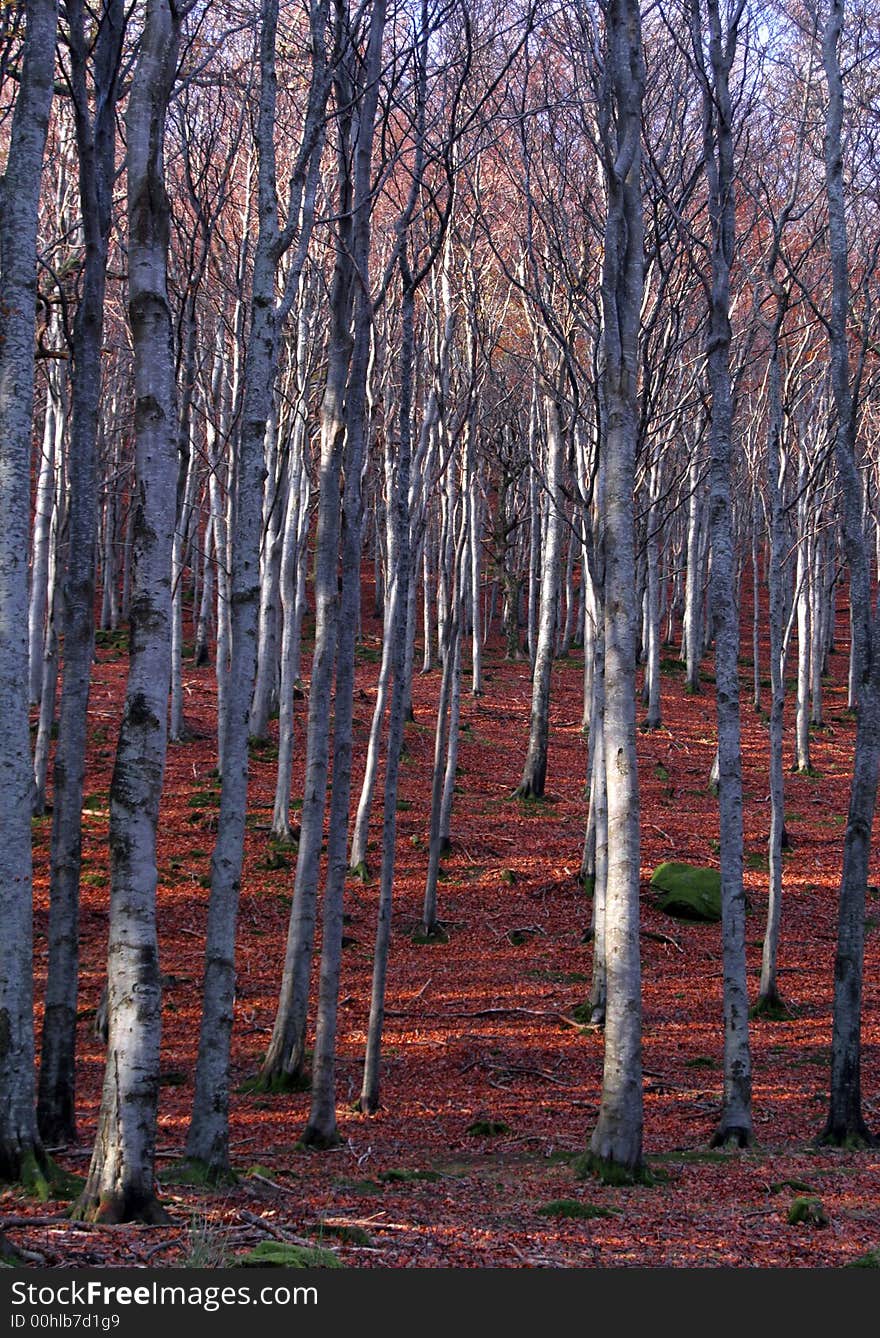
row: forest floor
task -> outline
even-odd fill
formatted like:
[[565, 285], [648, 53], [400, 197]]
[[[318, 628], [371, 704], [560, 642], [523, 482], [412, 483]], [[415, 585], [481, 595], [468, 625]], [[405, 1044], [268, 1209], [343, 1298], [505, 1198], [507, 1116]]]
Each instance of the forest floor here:
[[[837, 900], [854, 731], [845, 691], [847, 659], [842, 638], [824, 686], [824, 726], [812, 729], [813, 776], [786, 775], [786, 822], [792, 845], [785, 857], [780, 983], [790, 1015], [751, 1024], [756, 1147], [745, 1151], [710, 1150], [722, 1086], [720, 926], [671, 919], [656, 908], [650, 872], [667, 858], [717, 865], [717, 806], [706, 785], [716, 743], [710, 660], [705, 660], [703, 692], [687, 697], [674, 648], [663, 650], [663, 728], [640, 734], [645, 1150], [656, 1184], [611, 1188], [578, 1176], [575, 1159], [587, 1146], [601, 1094], [603, 1037], [571, 1016], [590, 991], [590, 904], [578, 880], [586, 809], [582, 653], [555, 664], [547, 794], [542, 802], [514, 800], [525, 751], [530, 699], [528, 664], [504, 662], [497, 644], [487, 647], [483, 696], [464, 695], [452, 852], [443, 860], [439, 910], [449, 941], [416, 944], [427, 857], [427, 827], [438, 673], [416, 677], [402, 778], [380, 1113], [369, 1118], [356, 1113], [368, 1013], [378, 882], [349, 880], [340, 1014], [338, 1150], [322, 1153], [298, 1150], [309, 1093], [266, 1095], [245, 1090], [269, 1041], [279, 987], [296, 857], [269, 840], [276, 755], [272, 744], [254, 748], [239, 935], [231, 1139], [238, 1183], [213, 1190], [179, 1183], [174, 1167], [183, 1151], [192, 1097], [204, 936], [217, 805], [213, 672], [185, 663], [188, 741], [169, 748], [159, 841], [159, 921], [164, 993], [158, 1172], [171, 1227], [84, 1227], [65, 1218], [69, 1200], [38, 1204], [13, 1188], [0, 1196], [0, 1221], [33, 1263], [53, 1267], [214, 1265], [234, 1262], [263, 1239], [313, 1241], [350, 1267], [841, 1266], [880, 1249], [880, 1150], [826, 1150], [813, 1146], [827, 1114]], [[96, 1125], [104, 1055], [92, 1025], [104, 978], [108, 911], [108, 793], [126, 669], [125, 636], [101, 635], [92, 692], [90, 757], [84, 811], [81, 1020], [78, 1080], [79, 1145], [53, 1152], [65, 1171], [84, 1174]], [[756, 994], [766, 903], [769, 812], [766, 718], [753, 709], [750, 663], [743, 661], [742, 703], [749, 984]], [[872, 885], [868, 903], [862, 1086], [868, 1123], [880, 1132], [880, 891]], [[355, 785], [359, 785], [381, 648], [381, 629], [366, 591], [363, 636], [357, 657]], [[50, 817], [35, 821], [37, 1007], [45, 978], [50, 825]], [[787, 1221], [793, 1199], [820, 1199], [825, 1225]], [[786, 748], [790, 762], [793, 702], [788, 692]], [[298, 702], [297, 739], [304, 739], [304, 703]], [[293, 793], [301, 793], [302, 748]]]

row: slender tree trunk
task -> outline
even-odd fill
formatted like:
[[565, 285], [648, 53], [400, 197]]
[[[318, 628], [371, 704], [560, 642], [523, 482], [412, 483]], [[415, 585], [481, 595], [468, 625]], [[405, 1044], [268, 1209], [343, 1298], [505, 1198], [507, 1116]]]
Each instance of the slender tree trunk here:
[[735, 237], [734, 148], [729, 76], [736, 50], [736, 26], [722, 34], [718, 0], [707, 0], [709, 67], [703, 61], [703, 21], [699, 0], [692, 0], [692, 31], [694, 52], [703, 92], [704, 164], [708, 180], [712, 237], [712, 278], [708, 356], [708, 373], [711, 397], [709, 528], [711, 548], [710, 597], [715, 657], [719, 792], [724, 1036], [724, 1092], [721, 1116], [713, 1142], [746, 1146], [752, 1141], [751, 1084], [745, 944], [745, 896], [743, 886], [743, 829], [738, 664], [739, 635], [731, 496], [731, 467], [733, 400], [730, 372], [730, 275]]
[[522, 798], [541, 798], [544, 793], [547, 768], [551, 675], [555, 647], [559, 597], [562, 520], [564, 502], [563, 489], [564, 442], [559, 403], [549, 396], [546, 401], [548, 514], [546, 540], [542, 549], [542, 569], [540, 613], [533, 677], [529, 740], [522, 778], [515, 794]]
[[782, 564], [784, 559], [785, 521], [780, 485], [783, 416], [779, 338], [784, 313], [780, 312], [771, 330], [767, 454], [766, 469], [769, 510], [770, 549], [768, 566], [771, 703], [769, 726], [769, 766], [771, 817], [768, 846], [769, 862], [768, 910], [763, 946], [761, 975], [756, 1012], [780, 1006], [777, 965], [782, 903], [782, 853], [784, 822], [783, 723], [785, 695], [784, 672], [784, 643], [785, 599]]
[[26, 0], [23, 58], [11, 127], [0, 214], [0, 309], [3, 313], [3, 336], [0, 342], [0, 668], [0, 919], [4, 941], [0, 954], [0, 1066], [0, 1179], [32, 1181], [40, 1175], [43, 1159], [34, 1112], [34, 1071], [32, 881], [31, 821], [33, 778], [29, 733], [28, 688], [28, 572], [35, 320], [37, 232], [41, 173], [52, 97], [57, 11], [55, 0]]
[[149, 0], [127, 111], [129, 251], [129, 306], [134, 358], [135, 412], [135, 504], [129, 670], [110, 798], [111, 895], [108, 958], [108, 1047], [98, 1129], [86, 1185], [74, 1211], [82, 1218], [107, 1222], [167, 1220], [155, 1192], [154, 1168], [161, 1023], [161, 993], [156, 925], [156, 835], [166, 751], [171, 639], [171, 554], [176, 509], [177, 429], [171, 319], [166, 280], [170, 206], [164, 183], [164, 122], [176, 72], [180, 18], [165, 0]]
[[796, 750], [795, 769], [803, 775], [811, 771], [809, 724], [810, 611], [808, 569], [809, 565], [809, 545], [807, 499], [807, 466], [805, 449], [801, 442], [799, 454], [798, 487], [798, 533], [796, 579], [798, 646], [796, 709]]
[[636, 747], [635, 692], [636, 657], [633, 594], [635, 583], [634, 505], [639, 329], [643, 287], [643, 230], [640, 185], [642, 99], [645, 79], [638, 0], [610, 0], [605, 13], [605, 101], [599, 112], [607, 207], [602, 283], [602, 393], [605, 415], [605, 496], [604, 571], [605, 653], [603, 734], [608, 815], [608, 858], [605, 914], [606, 998], [604, 1067], [600, 1111], [590, 1142], [591, 1154], [601, 1166], [616, 1167], [633, 1176], [641, 1174], [643, 1115], [641, 1048], [641, 985], [639, 928], [639, 798]]
[[283, 520], [286, 510], [287, 462], [279, 457], [277, 409], [273, 406], [266, 432], [266, 478], [264, 490], [257, 655], [257, 666], [249, 728], [252, 738], [263, 739], [268, 738], [268, 723], [277, 697], [279, 657], [278, 633], [280, 596], [280, 566], [283, 537]]
[[659, 529], [660, 525], [657, 501], [659, 493], [659, 463], [655, 460], [651, 465], [648, 482], [649, 501], [646, 520], [647, 638], [647, 653], [645, 673], [647, 696], [647, 715], [644, 723], [647, 730], [659, 729], [662, 723], [660, 696], [660, 546]]
[[700, 689], [699, 673], [703, 647], [701, 605], [702, 599], [701, 515], [702, 505], [700, 471], [696, 445], [693, 446], [689, 466], [689, 490], [686, 554], [685, 601], [683, 629], [684, 655], [686, 666], [686, 691], [692, 694], [698, 694]]
[[297, 350], [297, 374], [298, 388], [291, 442], [291, 474], [284, 525], [279, 582], [282, 614], [281, 670], [278, 733], [279, 748], [272, 830], [277, 838], [288, 841], [292, 838], [290, 811], [294, 732], [294, 699], [298, 690], [302, 604], [300, 593], [305, 574], [304, 538], [308, 523], [308, 468], [305, 456], [307, 445], [307, 346], [311, 325], [307, 309], [303, 305], [299, 314]]
[[[275, 297], [276, 268], [285, 248], [279, 231], [275, 147], [277, 0], [263, 0], [261, 8], [258, 196], [259, 224], [252, 285], [250, 331], [247, 348], [241, 427], [236, 474], [235, 525], [231, 587], [232, 650], [224, 740], [218, 834], [212, 858], [202, 1013], [193, 1110], [187, 1138], [187, 1158], [205, 1166], [213, 1177], [230, 1170], [228, 1116], [231, 1037], [234, 1013], [236, 928], [243, 859], [248, 781], [248, 738], [253, 688], [257, 665], [257, 642], [260, 596], [260, 547], [266, 467], [265, 440], [272, 421], [277, 362], [279, 311]], [[312, 75], [306, 119], [292, 179], [291, 223], [300, 234], [299, 248], [308, 244], [311, 212], [309, 185], [311, 166], [323, 143], [321, 131], [327, 87], [322, 56], [326, 8], [321, 0], [310, 12]]]
[[[368, 388], [373, 309], [369, 268], [372, 206], [371, 168], [386, 11], [384, 0], [377, 0], [373, 8], [363, 66], [363, 83], [358, 131], [353, 147], [355, 197], [352, 258], [358, 278], [354, 311], [354, 338], [346, 399], [346, 430], [341, 547], [342, 583], [333, 720], [334, 742], [332, 786], [323, 909], [322, 942], [311, 1104], [303, 1142], [324, 1149], [340, 1142], [336, 1124], [335, 1076], [338, 1005], [343, 929], [343, 904], [351, 791], [352, 734], [356, 639], [359, 627], [363, 507], [361, 485], [367, 442], [369, 402]], [[407, 453], [410, 406], [404, 386], [401, 396], [401, 469], [405, 498], [408, 494]], [[295, 1050], [301, 1055], [305, 1041], [304, 1033], [295, 1038]], [[394, 759], [390, 752], [386, 770], [393, 769]]]
[[29, 704], [33, 706], [39, 702], [42, 685], [49, 581], [49, 545], [55, 494], [57, 420], [60, 408], [57, 402], [59, 389], [57, 365], [51, 364], [47, 378], [46, 400], [42, 446], [38, 473], [31, 553], [31, 570], [28, 623], [29, 669]]
[[863, 1116], [861, 1094], [861, 1033], [866, 891], [880, 756], [880, 630], [872, 599], [869, 562], [861, 513], [861, 492], [855, 458], [857, 408], [850, 383], [848, 254], [842, 145], [844, 96], [838, 53], [844, 22], [844, 0], [830, 0], [821, 48], [828, 93], [825, 127], [825, 170], [832, 277], [832, 306], [828, 327], [831, 357], [831, 376], [836, 414], [835, 457], [841, 500], [845, 552], [849, 569], [855, 675], [858, 691], [856, 738], [853, 778], [844, 846], [835, 961], [830, 1105], [821, 1141], [836, 1144], [874, 1141]]

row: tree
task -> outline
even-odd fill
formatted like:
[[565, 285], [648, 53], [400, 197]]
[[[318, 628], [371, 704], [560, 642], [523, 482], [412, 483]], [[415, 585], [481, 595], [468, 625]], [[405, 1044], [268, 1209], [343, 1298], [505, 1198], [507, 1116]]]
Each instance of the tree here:
[[87, 714], [94, 643], [95, 560], [98, 512], [97, 440], [102, 386], [101, 354], [116, 145], [115, 127], [125, 15], [122, 0], [105, 0], [92, 51], [87, 41], [85, 8], [81, 0], [68, 0], [66, 10], [69, 56], [68, 80], [74, 112], [78, 151], [79, 185], [85, 258], [80, 295], [73, 326], [68, 557], [63, 600], [64, 671], [53, 789], [52, 864], [47, 982], [39, 1082], [38, 1115], [41, 1133], [48, 1143], [75, 1139], [75, 1055], [78, 967], [78, 916], [81, 857], [81, 817], [86, 757]]
[[171, 324], [166, 275], [170, 203], [165, 189], [164, 146], [166, 113], [176, 73], [182, 14], [167, 0], [148, 0], [126, 116], [129, 249], [128, 306], [134, 358], [135, 452], [133, 551], [129, 668], [110, 796], [111, 893], [108, 956], [108, 1047], [98, 1129], [87, 1181], [74, 1211], [83, 1218], [107, 1222], [167, 1220], [155, 1192], [154, 1169], [161, 1021], [161, 994], [156, 923], [156, 834], [166, 752], [171, 640], [171, 558], [176, 506], [177, 420]]
[[605, 456], [604, 597], [604, 741], [608, 834], [604, 929], [606, 968], [605, 1048], [601, 1105], [589, 1146], [596, 1161], [636, 1177], [642, 1170], [641, 980], [639, 938], [639, 810], [635, 708], [635, 568], [633, 503], [637, 431], [638, 355], [644, 269], [641, 181], [641, 124], [645, 74], [638, 0], [610, 0], [602, 7], [605, 29], [598, 85], [598, 129], [607, 204], [602, 280], [602, 343], [601, 388], [604, 418], [600, 447]]
[[[235, 988], [235, 933], [244, 844], [248, 772], [248, 726], [257, 658], [262, 484], [265, 473], [264, 442], [273, 413], [279, 324], [296, 297], [313, 226], [329, 79], [326, 45], [327, 1], [317, 0], [309, 12], [310, 83], [301, 140], [293, 168], [286, 226], [279, 228], [275, 152], [277, 0], [264, 0], [261, 12], [258, 199], [259, 227], [252, 286], [250, 335], [247, 348], [241, 429], [238, 446], [232, 574], [232, 656], [225, 728], [218, 836], [213, 855], [202, 1013], [194, 1106], [187, 1141], [187, 1157], [204, 1165], [213, 1176], [229, 1172], [228, 1135], [229, 1060]], [[280, 305], [275, 299], [277, 264], [295, 241], [296, 247]]]
[[830, 0], [822, 36], [822, 59], [827, 89], [824, 147], [829, 246], [832, 276], [831, 310], [827, 323], [835, 417], [834, 455], [840, 488], [845, 552], [849, 571], [855, 677], [858, 687], [856, 741], [851, 794], [844, 843], [835, 962], [830, 1105], [821, 1141], [836, 1144], [874, 1141], [861, 1110], [861, 1018], [867, 877], [880, 757], [880, 618], [874, 610], [869, 559], [862, 520], [862, 495], [855, 459], [859, 378], [851, 379], [849, 342], [850, 291], [843, 153], [844, 88], [839, 54], [844, 28], [845, 0]]
[[745, 895], [743, 887], [743, 836], [738, 667], [739, 628], [735, 584], [735, 559], [731, 507], [731, 471], [733, 400], [730, 370], [730, 273], [733, 262], [735, 226], [733, 107], [729, 84], [745, 0], [736, 0], [723, 25], [719, 0], [706, 0], [704, 16], [701, 0], [690, 0], [690, 30], [695, 67], [702, 95], [704, 164], [707, 181], [712, 242], [707, 370], [711, 397], [709, 518], [711, 553], [710, 603], [715, 650], [718, 749], [724, 1029], [724, 1095], [720, 1121], [712, 1141], [747, 1146], [752, 1140], [751, 1083], [745, 949]]
[[41, 173], [52, 100], [57, 9], [56, 0], [25, 0], [26, 29], [5, 172], [0, 185], [0, 308], [3, 336], [0, 340], [0, 628], [0, 842], [0, 922], [4, 926], [0, 961], [0, 1175], [3, 1179], [28, 1181], [40, 1178], [45, 1162], [35, 1121], [32, 959], [32, 891], [31, 804], [33, 780], [28, 720], [28, 532], [30, 501], [37, 232]]

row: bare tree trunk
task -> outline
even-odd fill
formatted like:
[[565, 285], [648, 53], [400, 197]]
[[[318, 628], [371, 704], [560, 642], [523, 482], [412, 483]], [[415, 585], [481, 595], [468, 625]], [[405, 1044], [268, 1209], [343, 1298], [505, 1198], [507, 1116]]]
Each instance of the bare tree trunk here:
[[129, 251], [129, 312], [133, 341], [135, 396], [135, 499], [129, 672], [110, 797], [111, 894], [108, 957], [108, 1050], [97, 1134], [87, 1181], [74, 1212], [87, 1219], [107, 1222], [167, 1220], [155, 1192], [154, 1166], [161, 1024], [161, 993], [156, 926], [156, 835], [166, 751], [171, 638], [171, 553], [176, 510], [177, 426], [171, 320], [166, 275], [170, 206], [164, 183], [164, 122], [176, 72], [180, 18], [166, 0], [149, 0], [127, 112]]
[[[363, 58], [359, 126], [353, 146], [354, 179], [353, 262], [358, 280], [354, 312], [354, 337], [346, 399], [346, 430], [341, 547], [342, 582], [333, 725], [333, 769], [323, 909], [321, 961], [310, 1111], [301, 1140], [307, 1145], [325, 1149], [338, 1143], [335, 1082], [338, 1005], [343, 929], [343, 904], [351, 791], [352, 734], [356, 639], [359, 625], [363, 506], [361, 488], [368, 430], [368, 384], [373, 311], [369, 266], [372, 210], [371, 183], [372, 158], [386, 13], [385, 0], [377, 0], [372, 10], [366, 51]], [[410, 406], [405, 385], [401, 394], [401, 486], [408, 497], [408, 436]], [[305, 1038], [303, 1034], [295, 1038], [294, 1049], [301, 1056]], [[385, 776], [396, 762], [390, 751]], [[357, 88], [357, 75], [352, 68], [349, 81]], [[389, 746], [395, 742], [392, 729]]]
[[287, 461], [279, 453], [277, 408], [273, 405], [266, 431], [265, 456], [266, 460], [263, 508], [256, 679], [250, 713], [249, 731], [254, 739], [265, 739], [268, 735], [268, 722], [277, 699], [279, 659], [280, 564], [283, 539], [283, 521], [286, 511], [286, 490], [289, 485]]
[[534, 665], [529, 740], [522, 778], [515, 792], [521, 798], [541, 798], [544, 793], [546, 779], [552, 663], [555, 651], [560, 579], [560, 556], [564, 500], [563, 489], [564, 441], [559, 405], [556, 399], [548, 396], [545, 403], [547, 444], [547, 533], [541, 556], [542, 568], [540, 616]]
[[[369, 206], [362, 193], [365, 169], [368, 179], [373, 129], [372, 120], [361, 107], [360, 127], [369, 145], [365, 166], [353, 112], [355, 74], [348, 66], [353, 55], [348, 38], [340, 31], [337, 39], [345, 45], [346, 57], [337, 64], [334, 76], [337, 105], [337, 214], [339, 221], [335, 235], [333, 275], [329, 294], [330, 322], [325, 385], [321, 409], [321, 436], [315, 570], [316, 628], [309, 697], [304, 795], [294, 892], [280, 993], [273, 1031], [260, 1076], [264, 1085], [299, 1083], [304, 1073], [309, 990], [316, 919], [320, 856], [323, 838], [330, 756], [331, 696], [339, 643], [340, 595], [338, 572], [342, 518], [340, 489], [348, 418], [346, 398], [353, 353], [352, 317], [355, 295], [367, 275], [366, 256], [357, 225], [365, 226], [369, 238]], [[384, 3], [379, 0], [370, 18], [370, 42], [384, 25]], [[359, 273], [354, 249], [363, 260], [363, 271]], [[337, 19], [344, 27], [346, 19], [341, 5]]]
[[28, 619], [29, 669], [29, 705], [36, 705], [39, 701], [42, 687], [49, 579], [49, 545], [55, 495], [56, 454], [57, 420], [63, 413], [59, 398], [61, 387], [56, 363], [51, 362], [48, 371], [43, 435], [37, 482], [31, 551], [31, 572]]
[[782, 853], [784, 822], [783, 723], [785, 695], [784, 670], [784, 642], [785, 598], [782, 566], [784, 558], [784, 514], [780, 485], [783, 416], [779, 340], [784, 311], [780, 311], [771, 330], [767, 453], [766, 470], [769, 505], [769, 529], [770, 547], [768, 569], [771, 702], [769, 725], [769, 766], [771, 817], [768, 846], [769, 862], [768, 910], [763, 946], [761, 975], [756, 1012], [780, 1007], [777, 970], [782, 898]]
[[[735, 229], [733, 114], [728, 79], [736, 52], [736, 17], [723, 35], [718, 0], [706, 0], [708, 39], [704, 35], [700, 0], [691, 0], [692, 47], [703, 96], [704, 166], [708, 181], [712, 237], [712, 277], [708, 355], [708, 373], [711, 397], [709, 518], [711, 551], [710, 598], [715, 655], [718, 744], [724, 1033], [724, 1093], [721, 1117], [712, 1141], [746, 1146], [752, 1141], [751, 1084], [745, 944], [745, 896], [743, 886], [743, 828], [738, 665], [739, 634], [731, 502], [731, 461], [733, 404], [730, 371], [730, 279]], [[703, 44], [708, 40], [708, 66]]]
[[258, 192], [259, 226], [252, 283], [250, 331], [247, 348], [236, 478], [231, 596], [232, 642], [228, 708], [225, 724], [218, 833], [212, 860], [201, 1023], [193, 1109], [187, 1139], [187, 1158], [206, 1167], [211, 1176], [226, 1175], [230, 1171], [228, 1114], [231, 1037], [234, 1011], [236, 927], [243, 858], [248, 781], [248, 739], [253, 687], [257, 664], [257, 639], [260, 593], [260, 539], [262, 526], [266, 435], [272, 420], [280, 311], [275, 298], [276, 271], [280, 258], [298, 235], [297, 263], [302, 269], [314, 215], [313, 202], [323, 138], [322, 126], [328, 86], [324, 58], [326, 0], [318, 0], [309, 13], [312, 71], [307, 112], [292, 175], [287, 228], [279, 230], [275, 147], [277, 0], [263, 0], [261, 11]]
[[692, 694], [699, 694], [699, 672], [703, 649], [702, 618], [701, 612], [703, 579], [701, 549], [701, 528], [702, 492], [696, 442], [692, 449], [689, 467], [689, 490], [686, 554], [685, 601], [683, 636], [686, 667], [686, 691]]
[[821, 51], [828, 91], [825, 126], [825, 170], [832, 279], [832, 309], [828, 324], [832, 386], [836, 412], [835, 459], [840, 489], [845, 552], [849, 569], [855, 675], [858, 688], [857, 726], [853, 778], [844, 846], [835, 961], [830, 1106], [821, 1141], [835, 1144], [874, 1141], [861, 1110], [861, 1032], [866, 890], [880, 758], [880, 628], [873, 608], [869, 563], [861, 512], [861, 492], [855, 458], [857, 404], [850, 383], [849, 326], [849, 265], [842, 157], [844, 95], [838, 54], [844, 19], [844, 0], [830, 0]]
[[310, 313], [304, 299], [299, 312], [296, 362], [297, 396], [293, 411], [290, 476], [284, 525], [279, 583], [282, 612], [281, 669], [278, 732], [279, 748], [272, 830], [277, 838], [288, 841], [292, 838], [290, 811], [294, 732], [294, 701], [299, 685], [300, 650], [305, 578], [305, 543], [308, 527], [309, 476], [306, 455], [308, 438], [307, 419], [308, 344], [311, 331]]
[[57, 11], [55, 0], [26, 0], [24, 52], [10, 133], [6, 171], [0, 187], [0, 309], [3, 313], [3, 336], [0, 342], [0, 628], [0, 908], [3, 937], [0, 955], [0, 1076], [0, 1180], [33, 1182], [41, 1177], [44, 1160], [34, 1114], [34, 1072], [32, 880], [31, 822], [33, 777], [29, 733], [28, 688], [28, 572], [35, 320], [37, 232], [41, 173], [52, 97]]
[[[41, 817], [46, 811], [46, 791], [49, 756], [55, 718], [59, 661], [59, 629], [63, 616], [63, 593], [62, 588], [63, 554], [60, 549], [66, 545], [67, 503], [62, 479], [54, 510], [48, 567], [48, 591], [42, 681], [37, 733], [34, 749], [34, 785], [33, 814]], [[46, 1142], [50, 1141], [48, 1135], [44, 1135]]]
[[645, 79], [638, 0], [610, 0], [605, 9], [605, 63], [598, 115], [607, 204], [602, 282], [602, 396], [604, 405], [605, 495], [604, 573], [605, 653], [603, 734], [608, 815], [608, 859], [605, 913], [606, 983], [605, 1047], [601, 1103], [589, 1150], [600, 1166], [616, 1168], [633, 1177], [641, 1174], [643, 1115], [641, 1047], [641, 985], [639, 928], [639, 799], [636, 748], [635, 691], [636, 656], [633, 593], [635, 582], [634, 490], [637, 429], [638, 344], [643, 285], [643, 226], [640, 187], [642, 99]]
[[443, 852], [442, 811], [445, 774], [444, 764], [448, 749], [448, 739], [451, 726], [450, 710], [456, 672], [460, 678], [461, 662], [462, 615], [462, 554], [464, 550], [464, 533], [457, 546], [451, 590], [451, 605], [445, 625], [446, 642], [441, 650], [443, 666], [436, 721], [429, 831], [428, 862], [422, 914], [422, 931], [425, 936], [433, 936], [440, 930], [437, 915], [437, 889], [440, 859]]
[[660, 522], [658, 506], [660, 464], [656, 459], [651, 462], [647, 484], [649, 499], [646, 518], [647, 652], [645, 672], [647, 695], [647, 713], [644, 726], [647, 730], [659, 729], [662, 723], [660, 695], [660, 625], [661, 621], [660, 600]]
[[808, 496], [806, 451], [801, 441], [799, 451], [797, 519], [798, 523], [796, 587], [798, 646], [796, 708], [796, 753], [795, 768], [799, 773], [808, 774], [811, 769], [809, 723], [810, 612], [809, 585], [808, 573], [809, 567]]

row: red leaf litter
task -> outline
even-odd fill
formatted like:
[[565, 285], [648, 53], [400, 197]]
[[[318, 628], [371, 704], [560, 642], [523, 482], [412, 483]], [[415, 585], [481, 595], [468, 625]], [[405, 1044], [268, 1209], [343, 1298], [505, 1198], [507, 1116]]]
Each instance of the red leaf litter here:
[[[319, 1154], [296, 1147], [308, 1110], [308, 1092], [268, 1096], [245, 1090], [266, 1048], [277, 999], [293, 881], [293, 860], [279, 860], [268, 839], [276, 770], [271, 747], [252, 754], [246, 864], [241, 897], [230, 1138], [238, 1183], [211, 1189], [175, 1183], [191, 1110], [210, 861], [216, 819], [213, 672], [185, 663], [186, 716], [192, 739], [169, 749], [159, 843], [159, 927], [165, 987], [157, 1169], [170, 1227], [85, 1227], [66, 1218], [70, 1199], [41, 1205], [8, 1188], [0, 1206], [10, 1239], [32, 1264], [52, 1267], [226, 1265], [266, 1238], [318, 1244], [350, 1267], [841, 1266], [880, 1249], [880, 1151], [815, 1149], [827, 1113], [836, 910], [855, 727], [846, 707], [846, 609], [840, 607], [840, 637], [824, 699], [825, 724], [811, 740], [816, 777], [786, 774], [787, 821], [780, 982], [790, 1017], [751, 1023], [756, 1147], [743, 1152], [709, 1152], [722, 1086], [720, 927], [675, 921], [656, 910], [648, 879], [667, 858], [717, 865], [717, 807], [706, 786], [716, 742], [710, 659], [701, 695], [687, 698], [672, 646], [664, 651], [661, 731], [640, 733], [645, 1154], [658, 1184], [612, 1188], [578, 1176], [574, 1159], [587, 1148], [601, 1093], [603, 1037], [571, 1016], [589, 994], [591, 905], [578, 882], [585, 817], [586, 741], [582, 732], [583, 656], [577, 652], [554, 666], [548, 794], [542, 803], [513, 800], [525, 753], [530, 694], [528, 665], [504, 661], [499, 644], [486, 648], [484, 696], [464, 695], [452, 851], [443, 861], [439, 911], [449, 942], [413, 943], [424, 886], [437, 673], [417, 677], [401, 778], [398, 851], [380, 1110], [374, 1118], [356, 1114], [367, 1022], [378, 883], [349, 881], [341, 994], [338, 1081], [340, 1148]], [[111, 639], [98, 651], [91, 705], [91, 742], [84, 812], [78, 1096], [79, 1144], [52, 1153], [63, 1169], [81, 1176], [87, 1168], [100, 1097], [104, 1052], [92, 1026], [104, 978], [108, 904], [107, 799], [126, 670], [124, 645]], [[757, 993], [766, 900], [769, 803], [767, 725], [751, 704], [751, 668], [745, 665], [742, 698], [748, 963], [751, 994]], [[880, 896], [873, 886], [868, 899], [862, 1086], [867, 1122], [880, 1132]], [[355, 803], [373, 706], [381, 631], [366, 591], [355, 708]], [[45, 979], [50, 821], [35, 822], [36, 987], [39, 1004]], [[788, 1224], [789, 1207], [799, 1195], [819, 1199], [828, 1225]], [[305, 727], [303, 704], [298, 702], [296, 795], [300, 793]], [[594, 1216], [566, 1217], [542, 1210], [564, 1199]], [[793, 702], [787, 702], [787, 749], [793, 748]], [[378, 800], [371, 859], [377, 869]]]

